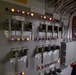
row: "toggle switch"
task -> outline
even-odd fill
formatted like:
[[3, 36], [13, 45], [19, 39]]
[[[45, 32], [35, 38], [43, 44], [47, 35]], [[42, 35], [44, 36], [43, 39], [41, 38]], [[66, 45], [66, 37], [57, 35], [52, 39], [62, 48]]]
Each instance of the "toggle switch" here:
[[27, 55], [27, 53], [28, 49], [25, 49], [23, 46], [20, 52], [20, 55], [23, 56]]
[[12, 58], [15, 58], [16, 56], [16, 52], [18, 54], [18, 58], [20, 56], [19, 53], [18, 49], [16, 49], [12, 48]]

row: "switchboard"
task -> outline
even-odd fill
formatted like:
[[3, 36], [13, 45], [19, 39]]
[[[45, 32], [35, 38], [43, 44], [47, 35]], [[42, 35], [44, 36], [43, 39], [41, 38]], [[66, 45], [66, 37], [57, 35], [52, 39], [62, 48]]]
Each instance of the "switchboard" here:
[[[63, 31], [62, 26], [60, 21], [55, 19], [52, 17], [45, 15], [38, 14], [33, 12], [31, 12], [29, 8], [27, 8], [13, 4], [10, 4], [6, 2], [1, 2], [2, 9], [1, 18], [2, 18], [0, 22], [2, 26], [1, 27], [2, 29], [0, 31], [2, 37], [0, 41], [1, 43], [0, 48], [2, 49], [1, 59], [4, 61], [3, 66], [2, 72], [3, 70], [2, 75], [34, 75], [51, 75], [51, 74], [55, 75], [61, 72], [60, 67], [60, 55], [59, 57], [60, 51], [60, 44], [62, 36], [63, 35], [62, 32]], [[5, 5], [5, 6], [2, 5], [6, 4]], [[7, 59], [9, 60], [6, 60]]]

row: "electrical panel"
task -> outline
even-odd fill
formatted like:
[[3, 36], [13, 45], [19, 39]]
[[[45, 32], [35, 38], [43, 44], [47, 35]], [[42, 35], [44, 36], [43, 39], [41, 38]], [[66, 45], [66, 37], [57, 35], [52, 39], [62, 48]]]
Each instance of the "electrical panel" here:
[[75, 62], [75, 46], [76, 42], [61, 42], [61, 64], [62, 64], [66, 66], [70, 65], [72, 62]]
[[[47, 16], [42, 15], [32, 12], [29, 10], [27, 8], [16, 5], [13, 5], [12, 3], [12, 7], [9, 8], [10, 3], [6, 3], [7, 7], [3, 7], [2, 6], [2, 10], [4, 8], [4, 10], [5, 13], [3, 13], [4, 15], [3, 22], [5, 22], [5, 29], [3, 29], [3, 33], [1, 33], [5, 36], [3, 38], [6, 45], [5, 44], [5, 48], [1, 48], [3, 49], [3, 52], [7, 47], [7, 50], [4, 55], [5, 57], [9, 51], [9, 54], [12, 51], [10, 59], [7, 62], [4, 64], [9, 66], [4, 66], [5, 68], [4, 74], [9, 73], [9, 71], [13, 72], [18, 75], [35, 75], [33, 74], [40, 75], [53, 75], [57, 74], [61, 72], [60, 69], [60, 51], [60, 47], [62, 27], [60, 24], [60, 20], [59, 23], [55, 21], [57, 20], [52, 18], [51, 17], [46, 15]], [[2, 4], [4, 4], [3, 2]]]

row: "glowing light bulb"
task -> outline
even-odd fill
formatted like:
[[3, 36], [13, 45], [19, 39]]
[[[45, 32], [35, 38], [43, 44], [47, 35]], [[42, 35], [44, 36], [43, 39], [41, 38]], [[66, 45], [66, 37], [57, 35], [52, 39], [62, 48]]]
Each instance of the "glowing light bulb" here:
[[12, 38], [10, 39], [13, 41], [16, 39]]
[[29, 41], [29, 38], [26, 38], [27, 41]]
[[58, 63], [60, 63], [60, 59], [59, 58]]
[[40, 16], [40, 18], [43, 18], [43, 16]]
[[17, 41], [20, 41], [20, 38], [17, 38]]
[[16, 75], [21, 75], [19, 73]]
[[44, 19], [46, 19], [46, 16], [44, 16]]
[[29, 15], [31, 13], [28, 12], [25, 14]]
[[26, 74], [23, 72], [22, 72], [22, 75]]
[[34, 16], [34, 13], [31, 13], [31, 16]]
[[18, 14], [20, 11], [21, 10], [17, 10]]
[[25, 14], [25, 11], [22, 11], [22, 14]]
[[12, 7], [11, 12], [15, 12], [15, 8], [14, 10]]
[[52, 20], [52, 18], [49, 19]]
[[26, 39], [22, 38], [23, 41]]

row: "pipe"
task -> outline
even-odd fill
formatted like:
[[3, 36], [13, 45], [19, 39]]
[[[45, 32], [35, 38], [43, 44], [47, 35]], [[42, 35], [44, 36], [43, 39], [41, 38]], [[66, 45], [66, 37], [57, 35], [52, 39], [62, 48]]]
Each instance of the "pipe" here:
[[64, 4], [60, 10], [58, 11], [60, 11], [64, 10], [64, 6], [65, 7], [70, 3], [75, 1], [70, 0], [68, 3]]
[[76, 2], [69, 8], [70, 9], [66, 11], [69, 12], [71, 12], [69, 11], [76, 8], [76, 5], [74, 5]]
[[61, 6], [57, 6], [59, 7], [55, 10], [57, 11], [62, 7], [64, 0], [62, 0], [61, 4], [59, 5]]
[[76, 11], [76, 9], [71, 12], [70, 13], [72, 16]]

